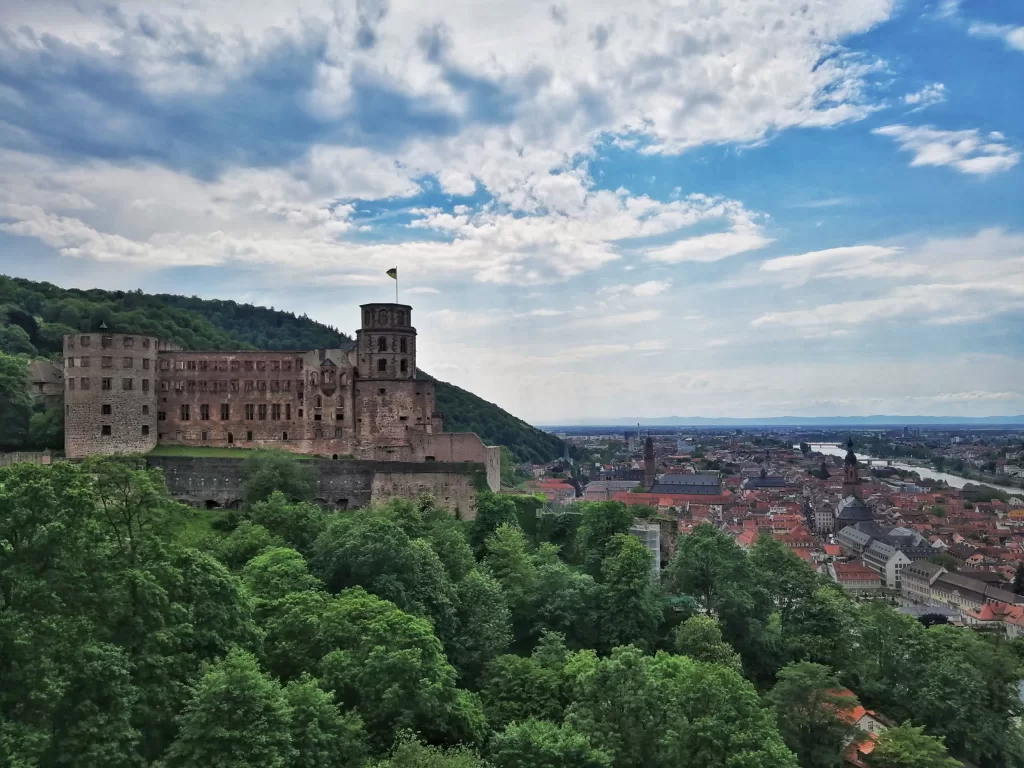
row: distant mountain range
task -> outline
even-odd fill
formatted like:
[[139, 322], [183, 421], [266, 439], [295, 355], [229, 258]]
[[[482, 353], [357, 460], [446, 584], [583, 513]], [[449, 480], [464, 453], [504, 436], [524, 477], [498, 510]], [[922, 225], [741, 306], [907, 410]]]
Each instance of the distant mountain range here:
[[683, 426], [700, 427], [771, 427], [794, 426], [830, 427], [913, 426], [981, 426], [1024, 425], [1024, 415], [979, 417], [870, 415], [872, 416], [830, 416], [810, 417], [794, 416], [739, 418], [723, 417], [719, 418], [693, 417], [625, 418], [577, 421], [572, 424], [545, 425], [541, 428], [550, 430], [572, 426], [585, 427], [612, 426], [621, 428], [638, 425], [652, 427]]

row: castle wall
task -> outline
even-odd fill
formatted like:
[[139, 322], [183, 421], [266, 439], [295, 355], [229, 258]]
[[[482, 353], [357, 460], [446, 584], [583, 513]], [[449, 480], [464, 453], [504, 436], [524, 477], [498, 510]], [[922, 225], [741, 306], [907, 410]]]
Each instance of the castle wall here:
[[[462, 519], [472, 519], [475, 515], [475, 496], [481, 485], [482, 466], [469, 464], [356, 461], [308, 460], [317, 470], [316, 502], [333, 510], [362, 507], [394, 497], [412, 498], [424, 493], [433, 494], [440, 503]], [[233, 508], [239, 506], [244, 498], [244, 459], [147, 456], [148, 465], [162, 470], [170, 494], [177, 499], [196, 506]]]
[[359, 379], [355, 382], [353, 400], [357, 413], [356, 438], [359, 443], [370, 449], [381, 446], [409, 446], [410, 431], [415, 429], [428, 431], [432, 429], [431, 419], [435, 403], [433, 382], [425, 380], [394, 381], [388, 380], [367, 380]]
[[157, 445], [157, 354], [162, 342], [155, 338], [130, 334], [92, 333], [68, 335], [64, 338], [65, 426], [65, 453], [70, 458], [84, 457], [96, 453], [133, 453], [150, 451]]

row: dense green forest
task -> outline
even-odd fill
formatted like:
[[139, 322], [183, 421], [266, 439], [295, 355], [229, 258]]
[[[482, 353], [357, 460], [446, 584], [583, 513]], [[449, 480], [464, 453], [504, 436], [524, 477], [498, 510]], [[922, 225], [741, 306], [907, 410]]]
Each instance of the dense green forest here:
[[[136, 292], [64, 289], [52, 284], [0, 276], [0, 352], [10, 355], [37, 356], [60, 359], [63, 335], [77, 331], [94, 331], [104, 324], [113, 331], [151, 334], [174, 342], [188, 349], [308, 349], [336, 347], [352, 340], [350, 336], [307, 317], [253, 305], [163, 294], [153, 295]], [[447, 431], [474, 431], [487, 443], [507, 446], [516, 461], [542, 463], [559, 457], [563, 450], [562, 441], [523, 422], [494, 405], [462, 389], [436, 379], [438, 407], [445, 416]], [[21, 447], [37, 447], [39, 440], [22, 443]], [[28, 435], [27, 421], [17, 432]]]
[[327, 513], [306, 501], [313, 493], [300, 462], [280, 457], [253, 458], [246, 468], [246, 507], [220, 513], [192, 510], [167, 498], [160, 475], [137, 460], [94, 460], [85, 464], [15, 465], [0, 470], [0, 765], [22, 768], [330, 768], [839, 768], [852, 728], [841, 714], [859, 700], [899, 724], [883, 732], [870, 759], [871, 768], [955, 768], [947, 752], [983, 768], [1021, 767], [1021, 645], [968, 629], [925, 625], [882, 604], [859, 605], [768, 536], [747, 552], [709, 524], [686, 536], [659, 581], [651, 578], [651, 554], [628, 530], [632, 512], [620, 503], [580, 504], [576, 527], [525, 525], [538, 506], [534, 498], [481, 494], [475, 521], [458, 521], [429, 498], [399, 500], [347, 514]]

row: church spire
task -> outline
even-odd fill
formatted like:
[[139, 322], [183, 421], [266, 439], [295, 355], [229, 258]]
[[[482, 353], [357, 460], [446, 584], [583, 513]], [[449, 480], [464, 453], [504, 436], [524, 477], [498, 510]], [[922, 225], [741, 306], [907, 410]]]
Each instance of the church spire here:
[[847, 444], [847, 453], [844, 462], [844, 470], [843, 497], [851, 496], [858, 496], [859, 475], [858, 472], [858, 462], [853, 450], [853, 441], [851, 435]]
[[644, 486], [646, 490], [650, 490], [654, 486], [656, 478], [655, 469], [655, 461], [654, 446], [652, 438], [647, 436], [644, 446]]

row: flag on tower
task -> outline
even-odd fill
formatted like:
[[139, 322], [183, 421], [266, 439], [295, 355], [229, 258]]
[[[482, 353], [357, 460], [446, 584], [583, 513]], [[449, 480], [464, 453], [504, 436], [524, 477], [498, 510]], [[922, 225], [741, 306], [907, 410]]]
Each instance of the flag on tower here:
[[396, 280], [398, 279], [398, 271], [397, 267], [387, 270], [386, 274], [390, 277]]

